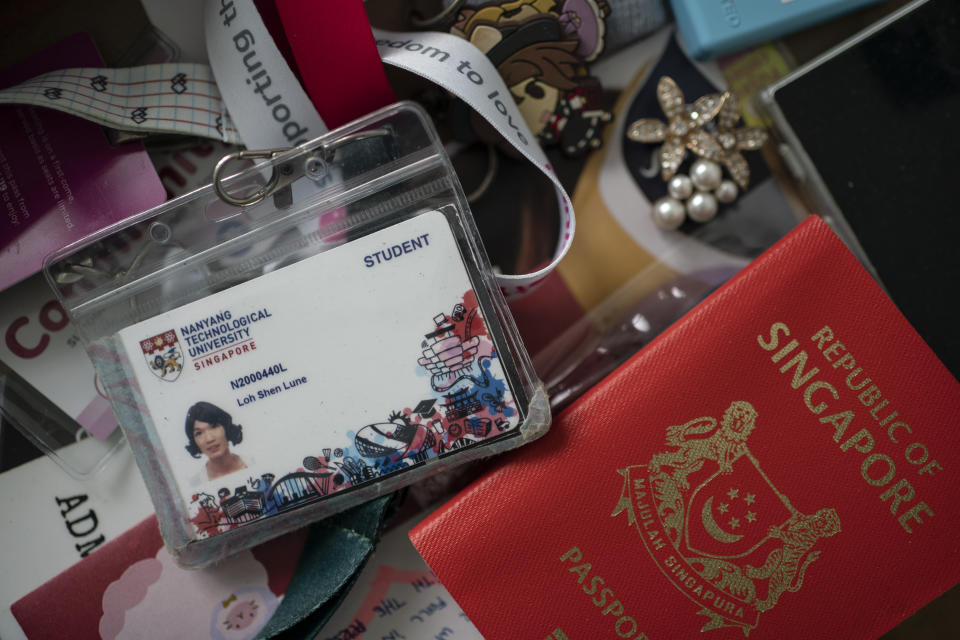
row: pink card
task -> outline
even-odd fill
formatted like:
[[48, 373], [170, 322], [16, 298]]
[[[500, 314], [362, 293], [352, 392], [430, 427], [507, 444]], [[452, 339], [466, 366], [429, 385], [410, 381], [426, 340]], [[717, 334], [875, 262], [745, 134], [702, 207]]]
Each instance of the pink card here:
[[230, 557], [214, 567], [201, 570], [184, 569], [178, 566], [162, 544], [155, 515], [142, 522], [12, 605], [11, 610], [28, 638], [52, 638], [61, 637], [114, 639], [129, 637], [210, 638], [221, 640], [249, 640], [257, 635], [275, 611], [295, 572], [308, 531], [302, 529]]
[[[164, 189], [142, 144], [135, 142], [111, 147], [102, 128], [97, 124], [50, 109], [22, 106], [0, 106], [0, 291], [40, 270], [44, 256], [102, 228], [161, 203], [165, 197]], [[52, 47], [0, 73], [0, 87], [8, 87], [51, 70], [74, 67], [102, 67], [103, 62], [89, 34], [78, 33], [63, 40]], [[50, 100], [60, 99], [51, 88]]]

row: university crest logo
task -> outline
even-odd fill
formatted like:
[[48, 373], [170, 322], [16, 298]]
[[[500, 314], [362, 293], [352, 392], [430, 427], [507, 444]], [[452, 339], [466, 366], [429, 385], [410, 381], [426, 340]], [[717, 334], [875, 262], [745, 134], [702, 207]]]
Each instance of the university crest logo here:
[[697, 613], [709, 617], [701, 632], [724, 627], [739, 627], [746, 637], [758, 624], [760, 614], [775, 607], [785, 592], [799, 592], [809, 566], [821, 556], [814, 548], [819, 540], [841, 532], [840, 520], [834, 508], [822, 508], [809, 515], [797, 510], [772, 482], [747, 446], [748, 437], [757, 425], [757, 412], [748, 401], [733, 401], [718, 422], [712, 417], [700, 417], [680, 425], [667, 426], [666, 451], [654, 454], [647, 465], [635, 465], [618, 471], [624, 478], [623, 492], [612, 516], [627, 514], [628, 523], [637, 530], [649, 555], [673, 585], [701, 608]]
[[171, 382], [176, 380], [182, 371], [183, 365], [183, 355], [175, 331], [171, 329], [155, 336], [142, 340], [140, 344], [144, 358], [151, 372], [162, 380]]

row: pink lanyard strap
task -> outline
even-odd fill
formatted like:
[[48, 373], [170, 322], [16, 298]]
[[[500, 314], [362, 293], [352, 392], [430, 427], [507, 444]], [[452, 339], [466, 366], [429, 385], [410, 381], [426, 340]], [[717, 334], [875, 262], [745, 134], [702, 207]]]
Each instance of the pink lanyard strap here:
[[[370, 27], [362, 0], [319, 1], [315, 0], [276, 0], [275, 5], [301, 81], [315, 107], [329, 128], [335, 128], [365, 114], [397, 101], [387, 79]], [[274, 33], [275, 39], [280, 40], [280, 34]]]

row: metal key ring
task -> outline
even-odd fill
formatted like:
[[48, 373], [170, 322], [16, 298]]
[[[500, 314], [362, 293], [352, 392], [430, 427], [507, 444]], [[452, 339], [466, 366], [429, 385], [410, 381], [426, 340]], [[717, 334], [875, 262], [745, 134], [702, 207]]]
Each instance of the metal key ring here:
[[233, 160], [250, 159], [272, 159], [278, 154], [288, 149], [268, 149], [266, 150], [243, 150], [226, 155], [219, 160], [215, 167], [212, 178], [214, 190], [219, 198], [229, 204], [241, 207], [259, 203], [277, 186], [280, 176], [275, 166], [273, 167], [270, 179], [266, 184], [253, 194], [245, 198], [237, 198], [228, 193], [222, 185], [222, 173], [227, 164]]
[[[290, 149], [288, 148], [277, 148], [279, 149], [243, 150], [225, 155], [216, 164], [212, 178], [214, 190], [218, 197], [229, 204], [240, 207], [250, 206], [259, 203], [279, 188], [291, 183], [303, 175], [303, 171], [296, 171], [288, 165], [273, 166], [270, 178], [266, 184], [251, 195], [243, 198], [234, 196], [228, 193], [222, 184], [224, 168], [230, 161], [245, 159], [273, 159], [278, 155]], [[321, 144], [309, 157], [318, 156], [326, 162], [330, 159], [337, 149], [349, 143], [376, 137], [391, 135], [392, 131], [386, 127], [353, 133]]]

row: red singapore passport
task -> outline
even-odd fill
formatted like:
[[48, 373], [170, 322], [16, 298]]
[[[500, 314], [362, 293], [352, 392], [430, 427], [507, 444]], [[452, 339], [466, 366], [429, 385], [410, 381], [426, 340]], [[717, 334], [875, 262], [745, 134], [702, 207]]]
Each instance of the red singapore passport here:
[[415, 546], [484, 636], [493, 639], [704, 638], [875, 638], [960, 580], [958, 475], [960, 471], [960, 386], [836, 236], [818, 219], [810, 218], [560, 415], [550, 433], [471, 485], [410, 534]]

